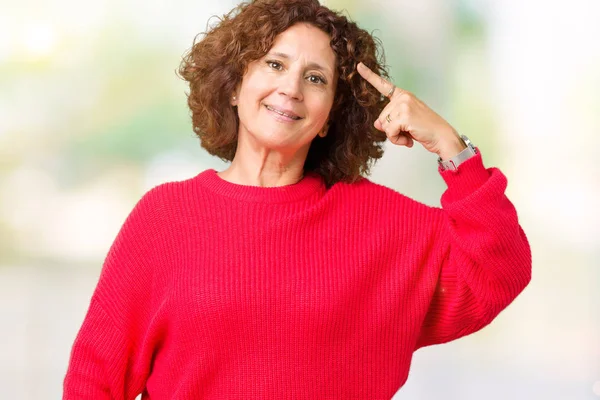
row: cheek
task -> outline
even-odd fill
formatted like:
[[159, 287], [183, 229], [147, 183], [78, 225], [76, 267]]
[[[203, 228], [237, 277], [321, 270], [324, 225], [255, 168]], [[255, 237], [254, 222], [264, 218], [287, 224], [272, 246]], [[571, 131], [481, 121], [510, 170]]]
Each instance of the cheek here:
[[261, 105], [261, 101], [265, 98], [264, 91], [259, 87], [252, 86], [247, 84], [240, 92], [240, 96], [238, 104], [238, 113], [242, 119], [244, 117], [248, 122], [258, 117], [258, 113], [260, 110]]
[[321, 124], [325, 122], [328, 117], [332, 107], [332, 103], [333, 103], [331, 99], [324, 99], [315, 104], [311, 107], [314, 118], [315, 124]]
[[260, 101], [270, 93], [273, 91], [273, 84], [269, 76], [262, 75], [255, 73], [251, 73], [246, 76], [241, 89], [241, 95], [243, 96], [244, 100], [250, 103], [254, 102], [255, 103]]

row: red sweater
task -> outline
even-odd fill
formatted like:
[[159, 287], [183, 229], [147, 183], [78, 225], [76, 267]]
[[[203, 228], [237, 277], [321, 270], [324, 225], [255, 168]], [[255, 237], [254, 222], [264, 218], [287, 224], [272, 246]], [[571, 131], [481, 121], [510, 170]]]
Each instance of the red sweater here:
[[439, 171], [448, 186], [441, 199], [442, 208], [430, 207], [364, 178], [353, 184], [338, 183], [327, 190], [319, 176], [309, 173], [297, 184], [273, 188], [237, 185], [221, 179], [214, 170], [207, 170], [188, 180], [161, 184], [144, 195], [127, 218], [107, 256], [85, 318], [74, 343], [64, 383], [64, 399], [133, 399], [141, 392], [144, 399], [390, 399], [406, 381], [413, 352], [420, 347], [447, 342], [469, 334], [489, 324], [528, 284], [531, 274], [531, 252], [525, 235], [519, 225], [515, 209], [504, 193], [508, 181], [498, 168], [485, 169], [480, 154], [462, 163], [458, 171]]

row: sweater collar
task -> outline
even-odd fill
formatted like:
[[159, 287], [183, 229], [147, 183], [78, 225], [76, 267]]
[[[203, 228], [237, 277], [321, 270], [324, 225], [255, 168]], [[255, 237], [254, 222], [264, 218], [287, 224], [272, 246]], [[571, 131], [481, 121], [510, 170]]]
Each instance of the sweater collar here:
[[306, 198], [311, 195], [316, 194], [322, 195], [325, 191], [325, 185], [320, 175], [314, 172], [308, 172], [299, 182], [289, 185], [274, 187], [266, 187], [236, 184], [225, 180], [220, 177], [215, 169], [207, 169], [199, 174], [196, 178], [199, 183], [215, 193], [242, 201], [269, 203], [286, 203], [298, 201]]

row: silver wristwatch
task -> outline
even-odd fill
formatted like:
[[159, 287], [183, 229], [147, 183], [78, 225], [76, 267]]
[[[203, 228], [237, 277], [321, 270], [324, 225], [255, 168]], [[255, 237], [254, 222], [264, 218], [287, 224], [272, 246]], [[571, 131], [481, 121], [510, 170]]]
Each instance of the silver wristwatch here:
[[448, 160], [443, 160], [439, 156], [438, 161], [439, 165], [441, 166], [443, 170], [456, 170], [461, 163], [477, 154], [477, 150], [468, 138], [467, 136], [461, 134], [460, 138], [466, 146], [466, 148], [456, 155]]

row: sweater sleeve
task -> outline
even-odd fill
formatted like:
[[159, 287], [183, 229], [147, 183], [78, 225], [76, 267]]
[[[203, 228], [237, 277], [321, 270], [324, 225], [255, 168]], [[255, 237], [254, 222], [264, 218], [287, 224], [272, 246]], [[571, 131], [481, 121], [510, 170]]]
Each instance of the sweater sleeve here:
[[505, 194], [507, 179], [501, 171], [495, 168], [486, 169], [483, 165], [480, 152], [467, 160], [455, 171], [439, 171], [448, 186], [441, 199], [442, 208], [436, 208], [432, 225], [434, 241], [430, 248], [435, 250], [434, 263], [440, 267], [428, 274], [425, 289], [430, 300], [415, 348], [448, 342], [477, 331], [486, 326], [521, 293], [531, 279], [531, 254], [528, 241], [518, 221], [516, 210]]
[[63, 399], [129, 399], [136, 398], [132, 392], [129, 396], [127, 388], [135, 374], [132, 369], [133, 355], [131, 344], [127, 335], [120, 331], [96, 299], [92, 299], [88, 312], [73, 346], [67, 374], [64, 381]]
[[155, 200], [155, 188], [143, 196], [126, 219], [110, 249], [105, 259], [97, 285], [92, 295], [89, 307], [71, 350], [69, 365], [63, 383], [63, 400], [86, 399], [113, 399], [118, 400], [133, 399], [142, 392], [150, 369], [151, 352], [144, 342], [151, 317], [151, 296], [153, 279], [152, 258], [153, 240], [157, 236], [155, 216], [159, 209]]

